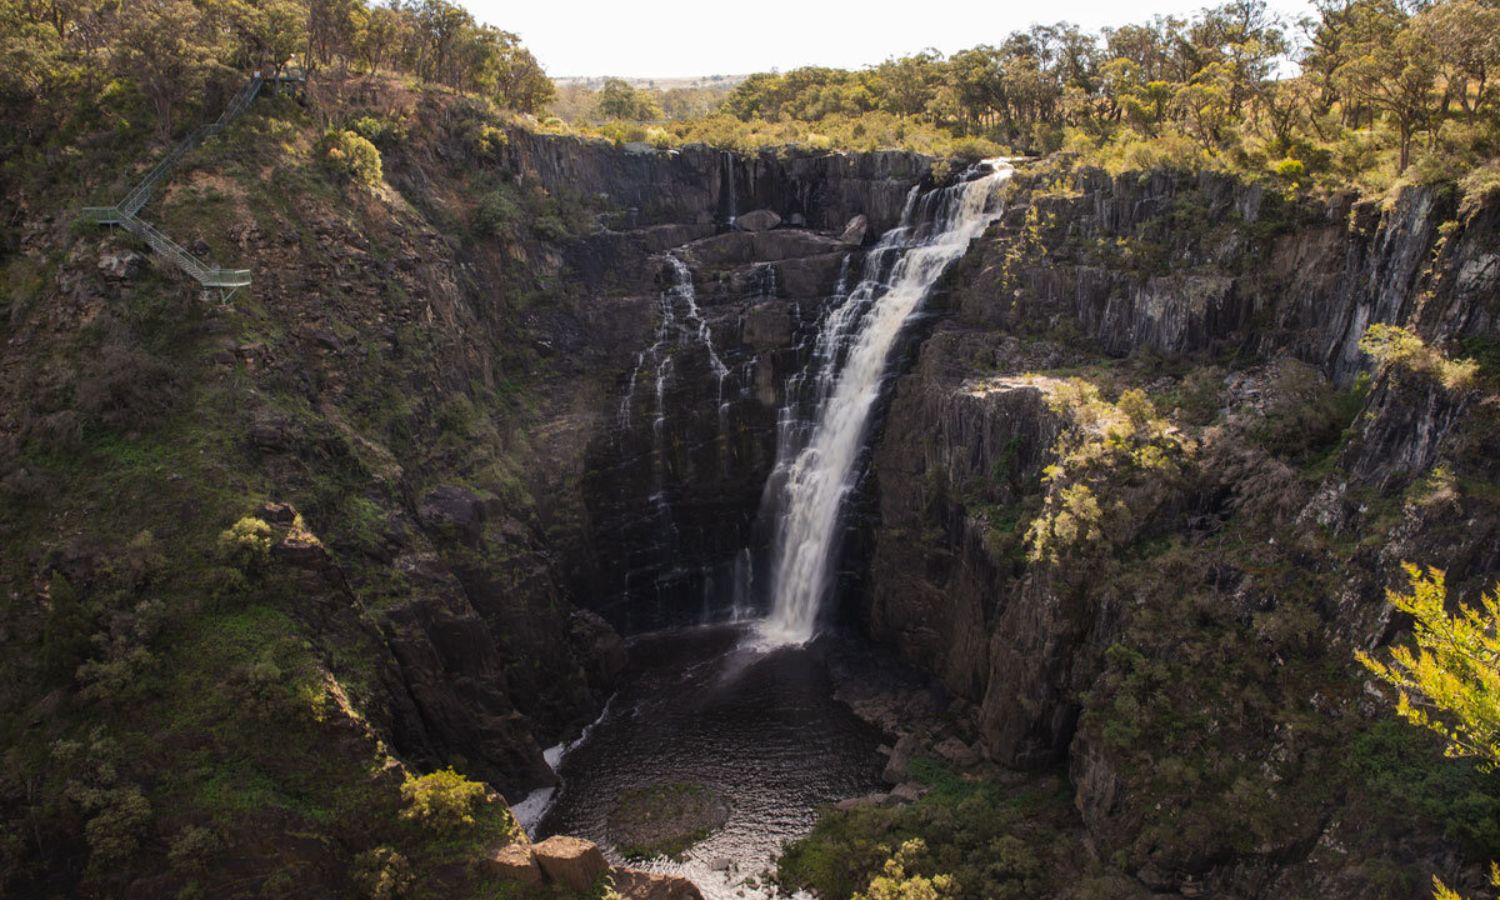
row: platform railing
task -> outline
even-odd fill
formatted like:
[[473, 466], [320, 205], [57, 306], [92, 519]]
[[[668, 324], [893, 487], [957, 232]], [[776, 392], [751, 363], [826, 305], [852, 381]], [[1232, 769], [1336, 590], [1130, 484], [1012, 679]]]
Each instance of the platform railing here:
[[200, 260], [137, 215], [149, 201], [155, 190], [186, 155], [223, 131], [231, 121], [247, 109], [259, 93], [264, 81], [258, 71], [239, 92], [216, 120], [193, 130], [147, 172], [137, 184], [117, 205], [109, 207], [84, 207], [80, 213], [80, 220], [92, 224], [121, 226], [140, 237], [156, 252], [165, 257], [204, 286], [221, 289], [221, 299], [227, 300], [234, 291], [251, 283], [250, 270], [213, 267]]

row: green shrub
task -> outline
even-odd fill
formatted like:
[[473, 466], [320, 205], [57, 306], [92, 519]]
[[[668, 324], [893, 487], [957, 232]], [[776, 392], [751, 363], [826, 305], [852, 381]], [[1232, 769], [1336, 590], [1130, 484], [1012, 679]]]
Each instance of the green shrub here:
[[218, 835], [209, 828], [193, 825], [188, 825], [181, 829], [171, 840], [169, 848], [168, 859], [173, 869], [182, 872], [198, 873], [206, 870], [208, 862], [222, 847], [222, 842]]
[[1178, 416], [1190, 425], [1209, 425], [1217, 416], [1223, 404], [1225, 371], [1216, 365], [1194, 369], [1184, 378], [1178, 388]]
[[503, 186], [488, 193], [480, 200], [474, 213], [473, 224], [474, 231], [481, 235], [494, 237], [512, 235], [524, 219], [523, 210], [512, 189]]
[[71, 786], [71, 796], [92, 813], [83, 830], [90, 851], [89, 864], [92, 869], [101, 870], [130, 859], [139, 847], [141, 839], [151, 818], [151, 807], [139, 788], [132, 783], [119, 786], [105, 788], [76, 785]]
[[411, 865], [405, 856], [390, 847], [381, 846], [359, 854], [355, 859], [353, 877], [362, 890], [362, 895], [370, 900], [394, 900], [407, 895], [415, 880]]
[[272, 541], [272, 530], [270, 525], [263, 520], [252, 516], [246, 516], [235, 522], [232, 526], [221, 533], [218, 539], [218, 553], [223, 561], [242, 570], [252, 569], [260, 564], [268, 557]]
[[849, 897], [859, 892], [870, 899], [895, 897], [926, 898], [951, 896], [965, 900], [1003, 900], [1060, 895], [1049, 882], [1042, 849], [1059, 845], [1056, 822], [1072, 816], [1071, 794], [1060, 781], [1014, 787], [961, 775], [928, 756], [914, 757], [909, 775], [929, 790], [921, 800], [904, 806], [863, 806], [848, 810], [824, 810], [811, 834], [788, 845], [777, 865], [777, 878], [783, 889], [809, 889], [822, 897]]
[[325, 134], [319, 146], [319, 153], [325, 167], [338, 176], [348, 178], [370, 187], [378, 186], [384, 177], [380, 152], [370, 140], [353, 131], [330, 129]]
[[1374, 324], [1369, 327], [1359, 343], [1360, 348], [1382, 366], [1391, 366], [1403, 371], [1432, 378], [1450, 390], [1461, 390], [1471, 386], [1479, 371], [1479, 364], [1470, 359], [1451, 360], [1438, 350], [1427, 346], [1419, 336], [1398, 326], [1383, 324]]
[[1383, 719], [1373, 723], [1353, 740], [1344, 761], [1345, 772], [1374, 799], [1383, 813], [1404, 821], [1415, 816], [1440, 824], [1445, 834], [1478, 856], [1493, 857], [1500, 848], [1500, 775], [1478, 771], [1471, 760], [1444, 758], [1439, 741], [1394, 719]]
[[450, 767], [422, 776], [408, 776], [401, 787], [401, 793], [405, 806], [401, 813], [402, 818], [422, 823], [437, 830], [447, 832], [463, 830], [476, 824], [475, 811], [484, 801], [485, 787], [482, 783], [471, 781]]
[[1274, 163], [1272, 168], [1276, 175], [1285, 179], [1294, 181], [1303, 177], [1306, 172], [1306, 166], [1301, 160], [1290, 158], [1284, 158]]
[[1477, 209], [1490, 197], [1500, 192], [1500, 164], [1493, 160], [1486, 165], [1474, 169], [1460, 179], [1459, 186], [1462, 193], [1461, 214], [1468, 214]]
[[494, 157], [502, 151], [509, 143], [508, 135], [505, 131], [490, 124], [482, 124], [474, 133], [471, 140], [471, 146], [476, 156], [486, 159]]
[[1272, 454], [1285, 458], [1300, 459], [1327, 449], [1336, 443], [1362, 406], [1363, 394], [1356, 391], [1340, 391], [1317, 369], [1294, 360], [1281, 360], [1267, 383], [1261, 408], [1262, 416], [1249, 427], [1249, 435], [1255, 442]]
[[927, 877], [914, 871], [927, 857], [927, 846], [921, 838], [913, 838], [904, 842], [882, 866], [882, 872], [871, 880], [865, 891], [853, 895], [853, 900], [933, 900], [954, 894], [954, 884], [951, 876], [944, 874]]

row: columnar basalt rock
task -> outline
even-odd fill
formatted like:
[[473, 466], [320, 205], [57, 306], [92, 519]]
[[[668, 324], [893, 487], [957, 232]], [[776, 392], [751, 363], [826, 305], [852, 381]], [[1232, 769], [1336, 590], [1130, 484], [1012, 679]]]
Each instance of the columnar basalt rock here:
[[[1083, 822], [1102, 848], [1129, 848], [1168, 796], [1121, 747], [1125, 739], [1079, 724], [1088, 697], [1121, 690], [1103, 679], [1111, 646], [1126, 640], [1132, 623], [1175, 590], [1202, 594], [1262, 629], [1288, 604], [1240, 554], [1193, 549], [1218, 530], [1248, 519], [1279, 522], [1260, 538], [1278, 565], [1327, 587], [1313, 627], [1340, 660], [1390, 638], [1395, 627], [1383, 591], [1399, 581], [1402, 560], [1439, 561], [1477, 591], [1500, 569], [1493, 538], [1500, 515], [1481, 486], [1463, 492], [1454, 480], [1492, 486], [1500, 472], [1474, 441], [1496, 425], [1466, 388], [1395, 368], [1379, 374], [1341, 442], [1327, 445], [1327, 468], [1275, 458], [1263, 419], [1276, 391], [1293, 390], [1305, 410], [1375, 370], [1357, 344], [1372, 322], [1396, 323], [1454, 354], [1500, 341], [1500, 290], [1493, 248], [1500, 208], [1494, 198], [1461, 214], [1438, 190], [1412, 187], [1386, 208], [1341, 196], [1325, 202], [1291, 201], [1219, 176], [1121, 176], [1085, 171], [1068, 176], [1065, 189], [1038, 190], [1051, 176], [1021, 186], [1006, 218], [962, 265], [944, 305], [946, 313], [901, 379], [874, 453], [878, 512], [866, 620], [872, 632], [976, 705], [983, 752], [1006, 765], [1035, 768], [1067, 758]], [[1094, 489], [1101, 505], [1118, 503], [1132, 515], [1110, 526], [1109, 546], [1170, 546], [1203, 583], [1162, 586], [1129, 580], [1130, 560], [1086, 553], [1056, 566], [1028, 557], [1025, 530], [1052, 489], [1043, 477], [1061, 421], [1045, 397], [1048, 381], [1080, 375], [1110, 387], [1111, 371], [1126, 358], [1163, 358], [1179, 372], [1142, 384], [1160, 411], [1170, 412], [1195, 369], [1216, 398], [1199, 419], [1223, 424], [1191, 435], [1204, 442], [1178, 472]], [[1242, 856], [1206, 832], [1150, 858], [1137, 876], [1157, 889], [1257, 891], [1273, 877], [1291, 893], [1358, 883], [1358, 875], [1304, 859], [1335, 799], [1304, 790], [1296, 802], [1284, 799], [1285, 830]], [[1253, 755], [1285, 752], [1275, 737], [1238, 733], [1236, 751]], [[1328, 698], [1319, 710], [1330, 718], [1351, 713]], [[1328, 541], [1366, 542], [1354, 550], [1330, 547]], [[1250, 359], [1268, 365], [1225, 374]], [[1272, 672], [1263, 689], [1293, 676]]]
[[[608, 141], [532, 133], [521, 128], [509, 130], [505, 164], [524, 178], [532, 179], [550, 191], [608, 198], [615, 206], [637, 210], [636, 224], [712, 224], [725, 206], [723, 194], [732, 180], [739, 210], [767, 210], [789, 222], [796, 220], [815, 230], [842, 230], [855, 215], [865, 215], [876, 233], [890, 228], [899, 220], [909, 188], [930, 176], [933, 161], [917, 153], [893, 150], [856, 153], [769, 149], [745, 156], [698, 145], [639, 153], [625, 153]], [[726, 157], [733, 174], [729, 180], [723, 176]]]

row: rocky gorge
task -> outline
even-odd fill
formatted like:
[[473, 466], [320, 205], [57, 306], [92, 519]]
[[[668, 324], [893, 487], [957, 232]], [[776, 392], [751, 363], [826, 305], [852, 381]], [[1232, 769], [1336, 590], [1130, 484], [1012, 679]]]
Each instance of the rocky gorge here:
[[[290, 152], [271, 115], [244, 123], [243, 142], [198, 159], [161, 202], [167, 222], [253, 268], [256, 288], [231, 308], [204, 307], [122, 238], [76, 233], [61, 216], [30, 206], [15, 250], [28, 286], [7, 295], [0, 442], [2, 585], [11, 605], [0, 645], [49, 648], [0, 697], [20, 752], [0, 783], [15, 822], [2, 846], [20, 892], [156, 896], [171, 889], [345, 892], [414, 867], [422, 884], [454, 892], [593, 891], [611, 868], [624, 896], [697, 896], [680, 878], [631, 872], [583, 841], [519, 833], [435, 852], [406, 816], [410, 780], [451, 767], [486, 786], [494, 817], [559, 778], [545, 749], [574, 742], [640, 670], [641, 635], [752, 620], [767, 613], [772, 539], [763, 511], [787, 420], [829, 310], [917, 198], [964, 182], [966, 165], [902, 152], [658, 150], [496, 126], [452, 98], [391, 92], [362, 100], [407, 130], [383, 149], [385, 183], [371, 192], [329, 182]], [[956, 778], [1044, 788], [1049, 832], [1018, 837], [985, 881], [1021, 896], [1421, 896], [1429, 873], [1480, 892], [1495, 838], [1480, 826], [1391, 805], [1382, 776], [1419, 754], [1377, 727], [1382, 708], [1351, 654], [1390, 642], [1407, 626], [1384, 599], [1406, 560], [1443, 567], [1456, 591], [1477, 595], [1500, 570], [1493, 366], [1500, 335], [1500, 200], [1470, 204], [1440, 187], [1409, 188], [1386, 200], [1313, 196], [1211, 173], [1103, 172], [1058, 156], [1021, 162], [995, 191], [995, 218], [938, 279], [893, 346], [839, 526], [843, 533], [822, 623], [842, 636], [810, 669], [889, 745], [866, 768], [896, 791], [829, 799], [800, 854], [887, 809], [944, 803], [945, 789], [915, 776], [935, 765]], [[1451, 385], [1418, 361], [1375, 363], [1360, 345], [1372, 324], [1392, 324], [1480, 365], [1479, 380]], [[78, 825], [127, 821], [132, 864], [111, 871], [89, 864]], [[1485, 819], [1490, 787], [1422, 771], [1434, 791], [1458, 791]], [[205, 755], [236, 760], [227, 776], [201, 781], [179, 763]], [[98, 705], [108, 721], [78, 749], [66, 723]], [[43, 803], [42, 769], [82, 801]], [[293, 763], [317, 756], [316, 778]]]

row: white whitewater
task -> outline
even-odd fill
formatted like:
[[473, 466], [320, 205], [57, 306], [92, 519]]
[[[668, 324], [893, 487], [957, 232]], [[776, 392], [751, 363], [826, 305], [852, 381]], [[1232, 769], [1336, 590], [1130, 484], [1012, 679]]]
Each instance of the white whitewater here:
[[667, 390], [674, 377], [677, 350], [700, 348], [717, 383], [717, 401], [722, 429], [729, 405], [724, 399], [725, 380], [733, 376], [714, 346], [712, 331], [697, 303], [692, 271], [682, 259], [670, 253], [662, 256], [670, 272], [668, 282], [658, 295], [658, 321], [652, 344], [638, 354], [618, 410], [617, 423], [622, 433], [633, 429], [632, 414], [640, 377], [649, 366], [654, 372], [652, 433], [653, 491], [649, 500], [663, 535], [675, 534], [666, 463]]
[[[668, 253], [664, 258], [672, 273], [671, 282], [658, 296], [658, 323], [653, 342], [646, 350], [638, 354], [619, 407], [618, 422], [622, 430], [631, 428], [631, 411], [639, 375], [649, 362], [655, 370], [655, 418], [652, 425], [658, 436], [665, 423], [665, 392], [672, 373], [672, 342], [674, 335], [679, 346], [699, 345], [705, 350], [709, 366], [717, 380], [719, 403], [723, 404], [724, 381], [731, 373], [718, 354], [713, 342], [712, 333], [697, 304], [695, 288], [691, 271], [683, 259]], [[685, 315], [679, 320], [678, 307], [685, 307]]]
[[[779, 517], [772, 540], [771, 615], [759, 627], [762, 640], [769, 645], [800, 645], [815, 636], [820, 606], [831, 588], [840, 547], [842, 507], [859, 477], [858, 466], [872, 412], [877, 405], [892, 349], [904, 328], [942, 274], [1000, 214], [995, 189], [1014, 172], [1004, 161], [989, 161], [988, 174], [922, 195], [913, 190], [899, 226], [887, 233], [866, 257], [860, 282], [824, 317], [807, 370], [789, 380], [787, 406], [782, 413], [777, 466], [770, 483], [779, 488]], [[813, 417], [799, 421], [797, 404], [806, 387], [812, 387]]]

